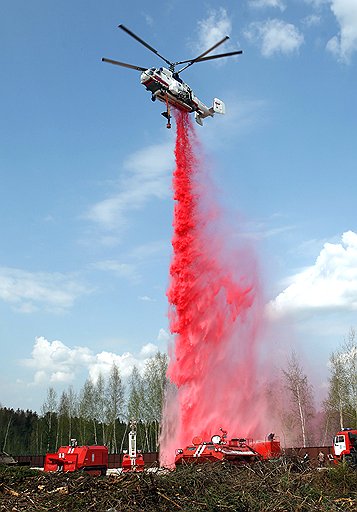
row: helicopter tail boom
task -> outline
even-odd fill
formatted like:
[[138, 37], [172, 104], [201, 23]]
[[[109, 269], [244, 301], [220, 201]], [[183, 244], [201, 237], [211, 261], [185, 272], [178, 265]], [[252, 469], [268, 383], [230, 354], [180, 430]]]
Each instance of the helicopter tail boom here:
[[223, 101], [217, 98], [214, 98], [213, 102], [213, 106], [209, 108], [205, 107], [205, 111], [195, 111], [195, 121], [201, 126], [203, 126], [203, 119], [209, 116], [213, 117], [215, 113], [216, 114], [225, 114], [225, 105]]
[[212, 114], [216, 113], [221, 114], [225, 114], [225, 105], [223, 101], [217, 98], [214, 98], [213, 102], [213, 106], [209, 109]]

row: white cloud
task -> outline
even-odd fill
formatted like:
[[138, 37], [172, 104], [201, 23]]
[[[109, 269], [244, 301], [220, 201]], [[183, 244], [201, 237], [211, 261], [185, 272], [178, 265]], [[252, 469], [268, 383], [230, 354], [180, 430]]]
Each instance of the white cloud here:
[[158, 346], [152, 343], [147, 343], [149, 344], [144, 345], [141, 350], [140, 352], [140, 356], [146, 358], [154, 356], [158, 351]]
[[172, 143], [167, 142], [161, 144], [153, 145], [137, 151], [125, 160], [123, 166], [125, 174], [118, 184], [117, 191], [92, 206], [86, 216], [86, 217], [99, 225], [103, 228], [108, 230], [124, 228], [126, 224], [128, 212], [142, 208], [151, 198], [162, 199], [168, 197], [170, 192], [169, 181], [170, 174], [174, 166], [173, 157]]
[[[208, 49], [227, 35], [230, 35], [232, 28], [232, 23], [227, 12], [223, 7], [217, 10], [210, 10], [208, 17], [199, 21], [197, 25], [198, 27], [198, 39], [194, 45], [198, 54]], [[212, 54], [222, 52], [220, 45]], [[227, 43], [225, 43], [225, 51], [227, 51], [228, 47]], [[192, 42], [190, 42], [190, 47], [192, 47]]]
[[148, 358], [139, 356], [136, 356], [130, 352], [125, 352], [120, 355], [110, 352], [104, 351], [95, 355], [92, 362], [88, 368], [90, 377], [95, 383], [100, 373], [107, 378], [114, 362], [118, 366], [120, 373], [123, 378], [126, 378], [130, 376], [135, 365], [140, 371], [142, 371]]
[[0, 267], [0, 299], [12, 305], [12, 307], [18, 311], [25, 313], [30, 313], [41, 308], [53, 312], [61, 312], [71, 307], [76, 299], [85, 293], [90, 292], [83, 285], [79, 283], [77, 276], [72, 274], [51, 273], [39, 272], [30, 272], [14, 268]]
[[172, 335], [164, 329], [162, 327], [159, 331], [158, 337], [157, 338], [158, 342], [162, 342], [167, 343], [172, 339]]
[[152, 258], [161, 257], [163, 254], [165, 257], [170, 254], [171, 248], [171, 244], [166, 240], [156, 240], [148, 243], [137, 246], [131, 250], [129, 254], [130, 258], [140, 262], [141, 261], [147, 261]]
[[141, 301], [146, 302], [155, 302], [157, 301], [153, 298], [149, 296], [145, 295], [144, 296], [140, 296], [137, 298]]
[[312, 14], [308, 16], [307, 15], [304, 19], [303, 17], [302, 24], [306, 27], [311, 27], [319, 25], [321, 22], [321, 16], [320, 16], [316, 14]]
[[274, 221], [277, 219], [271, 218], [269, 223], [256, 221], [254, 222], [250, 221], [245, 223], [244, 229], [241, 235], [249, 239], [258, 240], [266, 239], [281, 235], [283, 233], [290, 232], [296, 229], [296, 226], [291, 224], [278, 225], [274, 226]]
[[270, 312], [274, 314], [281, 314], [300, 311], [335, 310], [353, 311], [357, 309], [357, 233], [349, 231], [342, 234], [342, 243], [325, 243], [314, 264], [290, 278], [290, 283], [285, 290], [278, 295], [269, 305]]
[[278, 8], [282, 11], [286, 9], [285, 3], [281, 0], [249, 0], [249, 4], [251, 7], [258, 8], [262, 8], [269, 7]]
[[271, 19], [261, 22], [253, 22], [250, 24], [245, 32], [247, 39], [252, 42], [261, 46], [262, 55], [266, 57], [270, 57], [274, 54], [279, 53], [288, 55], [298, 51], [304, 41], [304, 37], [294, 25], [278, 19]]
[[340, 29], [339, 33], [329, 40], [326, 47], [339, 61], [346, 63], [350, 61], [353, 53], [357, 51], [357, 0], [331, 0], [331, 9], [337, 20]]
[[87, 347], [79, 346], [69, 347], [59, 340], [49, 341], [43, 337], [37, 337], [34, 344], [31, 357], [22, 361], [23, 365], [34, 370], [34, 375], [32, 385], [54, 384], [63, 383], [67, 384], [74, 381], [75, 379], [83, 370], [87, 371], [92, 380], [96, 381], [101, 372], [106, 378], [109, 374], [113, 363], [116, 363], [123, 378], [129, 377], [135, 365], [142, 371], [148, 359], [158, 351], [158, 346], [150, 342], [143, 346], [137, 355], [130, 352], [125, 352], [121, 354], [105, 351], [99, 353], [95, 353]]
[[318, 8], [323, 5], [328, 3], [332, 0], [305, 0], [305, 4], [306, 3], [313, 6], [313, 7]]
[[145, 12], [142, 12], [142, 16], [144, 17], [146, 24], [150, 27], [152, 27], [154, 25], [154, 21], [153, 17], [149, 14]]
[[93, 268], [104, 271], [113, 273], [115, 275], [120, 278], [123, 278], [133, 282], [140, 280], [139, 274], [135, 265], [131, 263], [124, 263], [117, 260], [104, 260], [96, 263], [92, 265]]
[[44, 337], [37, 337], [33, 347], [31, 359], [25, 359], [23, 362], [24, 365], [35, 370], [34, 384], [39, 384], [45, 382], [70, 382], [75, 378], [76, 371], [91, 364], [93, 356], [90, 350], [85, 347], [76, 347], [72, 349], [68, 347], [58, 340], [50, 342]]

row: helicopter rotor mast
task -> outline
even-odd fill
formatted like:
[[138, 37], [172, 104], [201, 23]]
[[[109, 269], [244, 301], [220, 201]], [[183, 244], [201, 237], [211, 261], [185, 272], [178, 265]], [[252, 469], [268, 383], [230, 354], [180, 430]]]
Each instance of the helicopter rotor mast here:
[[184, 64], [184, 63], [188, 63], [186, 66], [181, 69], [178, 73], [182, 72], [183, 71], [202, 58], [215, 49], [229, 39], [228, 35], [223, 38], [223, 39], [219, 41], [207, 50], [201, 54], [197, 57], [193, 59], [182, 61], [176, 62], [175, 65]]

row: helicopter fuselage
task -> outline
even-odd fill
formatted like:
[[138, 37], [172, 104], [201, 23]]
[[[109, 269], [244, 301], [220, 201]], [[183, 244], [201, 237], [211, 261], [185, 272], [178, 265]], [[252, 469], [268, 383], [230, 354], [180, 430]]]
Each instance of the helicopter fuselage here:
[[[158, 68], [150, 68], [142, 72], [141, 77], [141, 82], [152, 95], [153, 102], [157, 99], [180, 110], [188, 112], [195, 112], [195, 120], [202, 126], [202, 119], [209, 116], [213, 117], [214, 113], [219, 112], [212, 107], [208, 107], [197, 98], [188, 84], [182, 81], [180, 77], [166, 68], [162, 67]], [[220, 101], [223, 111], [219, 113], [224, 113], [224, 104]]]

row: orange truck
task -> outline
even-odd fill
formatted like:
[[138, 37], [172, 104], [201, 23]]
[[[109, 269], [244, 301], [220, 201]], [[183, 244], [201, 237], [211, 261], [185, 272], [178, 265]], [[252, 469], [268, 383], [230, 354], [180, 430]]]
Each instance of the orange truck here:
[[108, 467], [108, 450], [106, 446], [95, 445], [89, 446], [79, 446], [76, 440], [72, 439], [69, 446], [61, 446], [56, 453], [49, 453], [45, 455], [44, 471], [51, 472], [59, 471], [70, 472], [81, 470], [94, 475], [105, 475]]

